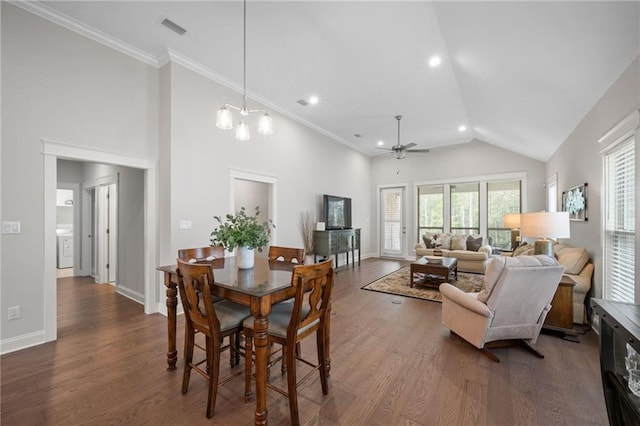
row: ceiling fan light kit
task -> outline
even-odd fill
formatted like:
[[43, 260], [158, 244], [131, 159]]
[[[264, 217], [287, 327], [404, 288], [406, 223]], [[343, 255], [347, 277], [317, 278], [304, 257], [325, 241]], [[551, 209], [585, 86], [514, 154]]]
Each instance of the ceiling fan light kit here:
[[389, 148], [382, 148], [378, 147], [377, 149], [379, 149], [391, 152], [398, 160], [406, 157], [406, 152], [418, 152], [425, 153], [429, 152], [429, 149], [410, 149], [416, 145], [415, 143], [411, 143], [404, 145], [400, 145], [400, 121], [402, 118], [401, 114], [394, 117], [396, 118], [398, 125], [398, 131], [397, 144]]
[[216, 118], [216, 127], [225, 130], [229, 130], [233, 128], [233, 117], [230, 109], [234, 109], [240, 112], [241, 118], [236, 128], [235, 135], [235, 139], [242, 141], [250, 140], [250, 129], [246, 118], [253, 113], [263, 113], [258, 120], [258, 133], [265, 135], [269, 135], [273, 133], [272, 119], [266, 111], [261, 109], [247, 109], [246, 79], [246, 0], [244, 0], [243, 5], [243, 98], [242, 107], [237, 107], [230, 104], [226, 104], [218, 110]]

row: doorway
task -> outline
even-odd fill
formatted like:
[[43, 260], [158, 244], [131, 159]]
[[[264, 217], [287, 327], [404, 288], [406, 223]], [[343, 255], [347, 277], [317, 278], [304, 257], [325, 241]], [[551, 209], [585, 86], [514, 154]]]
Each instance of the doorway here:
[[43, 292], [44, 300], [44, 333], [43, 342], [53, 341], [57, 339], [56, 248], [56, 202], [57, 160], [60, 159], [124, 167], [139, 170], [142, 174], [139, 200], [141, 206], [139, 210], [142, 214], [142, 220], [138, 223], [133, 224], [142, 234], [140, 248], [136, 254], [140, 259], [141, 268], [139, 277], [131, 280], [140, 284], [142, 290], [133, 296], [144, 302], [144, 313], [149, 314], [161, 311], [164, 301], [160, 297], [159, 287], [156, 283], [157, 249], [157, 174], [155, 161], [148, 160], [43, 140], [43, 161], [44, 227], [43, 252], [45, 253], [44, 264]]
[[380, 188], [380, 252], [382, 257], [395, 257], [400, 258], [405, 256], [404, 249], [406, 246], [406, 229], [404, 208], [405, 204], [405, 193], [406, 191], [404, 187]]
[[[231, 170], [230, 175], [230, 209], [234, 212], [238, 211], [241, 207], [245, 207], [248, 214], [254, 214], [255, 207], [259, 207], [261, 218], [265, 221], [271, 219], [275, 224], [276, 220], [276, 207], [275, 203], [276, 195], [276, 187], [277, 179], [272, 176], [234, 170]], [[271, 244], [276, 244], [276, 228], [271, 231]]]

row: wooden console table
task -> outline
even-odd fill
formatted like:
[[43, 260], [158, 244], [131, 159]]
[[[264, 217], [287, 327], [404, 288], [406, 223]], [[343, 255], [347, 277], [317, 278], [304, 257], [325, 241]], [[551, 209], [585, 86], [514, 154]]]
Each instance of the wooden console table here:
[[552, 308], [548, 313], [542, 329], [557, 331], [564, 333], [564, 338], [572, 341], [579, 342], [576, 332], [573, 325], [573, 289], [575, 282], [569, 277], [564, 274], [551, 302]]
[[360, 247], [360, 229], [343, 229], [339, 230], [314, 231], [314, 263], [318, 255], [325, 256], [335, 255], [335, 267], [338, 268], [338, 255], [341, 253], [346, 253], [346, 264], [349, 265], [349, 252], [351, 252], [353, 264], [355, 267], [355, 250], [358, 250], [358, 265], [360, 265], [361, 252]]

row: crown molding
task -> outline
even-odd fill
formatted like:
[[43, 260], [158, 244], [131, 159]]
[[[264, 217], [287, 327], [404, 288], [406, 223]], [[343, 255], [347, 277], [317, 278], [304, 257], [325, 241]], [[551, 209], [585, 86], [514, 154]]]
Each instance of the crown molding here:
[[[163, 66], [170, 62], [178, 64], [200, 75], [232, 90], [242, 95], [243, 91], [242, 85], [214, 71], [210, 68], [168, 47], [166, 55], [165, 54], [157, 62]], [[365, 155], [370, 156], [365, 150], [345, 139], [283, 108], [266, 98], [252, 91], [247, 90], [247, 97], [259, 103], [268, 109], [272, 110], [322, 134]]]
[[[168, 48], [166, 53], [157, 57], [147, 52], [130, 45], [103, 32], [87, 25], [75, 19], [60, 13], [38, 1], [16, 0], [5, 0], [9, 3], [24, 10], [79, 34], [156, 68], [161, 68], [171, 61], [230, 89], [240, 94], [244, 93], [242, 85], [237, 82], [219, 74], [208, 67], [172, 49]], [[353, 149], [367, 156], [372, 156], [369, 152], [347, 140], [277, 105], [268, 99], [254, 92], [247, 90], [247, 97], [274, 111]]]
[[24, 10], [95, 41], [151, 66], [158, 68], [158, 61], [156, 57], [142, 50], [128, 44], [105, 33], [66, 15], [60, 13], [40, 2], [35, 1], [17, 0], [6, 0], [11, 4]]

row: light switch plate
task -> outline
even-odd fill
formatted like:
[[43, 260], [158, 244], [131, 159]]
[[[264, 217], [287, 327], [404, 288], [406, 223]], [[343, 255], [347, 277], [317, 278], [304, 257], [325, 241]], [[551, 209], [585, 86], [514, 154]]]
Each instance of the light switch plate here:
[[2, 233], [5, 234], [17, 234], [21, 233], [21, 222], [15, 221], [3, 221], [2, 224]]
[[192, 229], [192, 221], [190, 220], [180, 220], [179, 225], [179, 229], [181, 230], [185, 230]]

